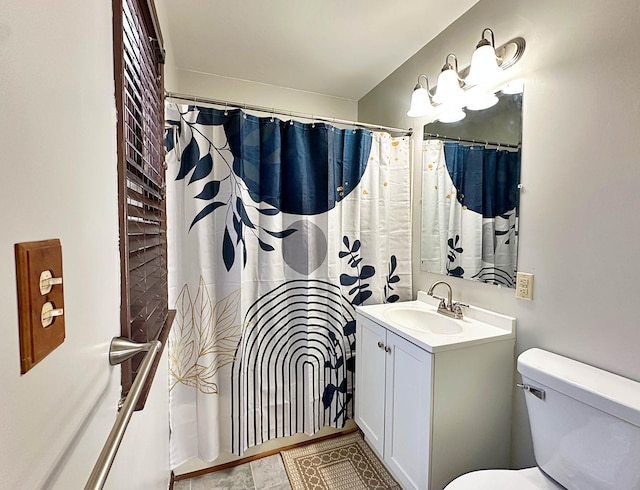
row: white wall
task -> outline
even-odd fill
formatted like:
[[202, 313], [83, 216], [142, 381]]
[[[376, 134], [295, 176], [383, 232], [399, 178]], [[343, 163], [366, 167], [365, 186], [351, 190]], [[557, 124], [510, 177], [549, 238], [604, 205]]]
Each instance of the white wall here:
[[[640, 170], [637, 143], [640, 132], [640, 93], [637, 80], [640, 55], [640, 6], [636, 0], [622, 0], [614, 3], [591, 0], [578, 3], [567, 0], [482, 0], [360, 101], [359, 117], [392, 126], [421, 128], [420, 121], [411, 120], [405, 115], [418, 74], [425, 73], [434, 81], [449, 51], [458, 54], [461, 68], [467, 65], [483, 28], [492, 27], [498, 45], [520, 35], [528, 42], [524, 58], [511, 70], [526, 78], [524, 101], [521, 208], [519, 270], [535, 273], [534, 302], [515, 299], [513, 290], [450, 278], [457, 299], [518, 317], [517, 352], [538, 346], [640, 381], [639, 345], [640, 333], [637, 318], [640, 223]], [[515, 468], [534, 464], [523, 395], [515, 393], [512, 463]], [[440, 277], [419, 271], [419, 199], [414, 204], [414, 291], [423, 290]], [[420, 196], [419, 172], [415, 172], [414, 192]], [[414, 164], [419, 168], [420, 152], [416, 152]]]
[[[106, 359], [111, 338], [119, 334], [120, 283], [119, 270], [114, 84], [113, 77], [111, 0], [63, 0], [55, 2], [20, 2], [0, 0], [0, 132], [3, 150], [0, 195], [2, 230], [0, 237], [0, 302], [3, 338], [0, 344], [1, 393], [0, 403], [0, 485], [4, 488], [82, 488], [114, 421], [119, 394], [120, 368], [110, 368]], [[19, 242], [60, 237], [63, 249], [66, 332], [66, 341], [25, 375], [20, 375], [17, 304], [13, 244]], [[146, 409], [134, 415], [107, 487], [162, 489], [168, 486], [167, 367], [161, 363]], [[134, 445], [142, 450], [139, 457], [134, 451]]]
[[[357, 120], [357, 101], [336, 97], [255, 82], [228, 78], [215, 75], [185, 70], [173, 67], [168, 63], [166, 82], [166, 89], [171, 92], [249, 104], [281, 110], [347, 120]], [[285, 115], [280, 115], [280, 119], [290, 119]]]
[[[169, 92], [259, 106], [340, 119], [357, 120], [357, 101], [338, 97], [271, 85], [257, 81], [240, 80], [209, 73], [197, 72], [181, 68], [179, 59], [175, 56], [169, 31], [167, 13], [165, 9], [166, 0], [156, 0], [156, 6], [159, 20], [163, 29], [166, 53], [165, 76], [165, 88]], [[216, 49], [212, 48], [212, 57]], [[285, 120], [289, 117], [279, 116]]]

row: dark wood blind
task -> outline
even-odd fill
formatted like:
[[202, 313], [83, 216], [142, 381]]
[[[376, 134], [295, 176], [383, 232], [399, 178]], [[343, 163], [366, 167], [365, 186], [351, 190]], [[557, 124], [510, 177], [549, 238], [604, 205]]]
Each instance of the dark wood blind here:
[[[122, 304], [121, 309], [122, 335], [139, 342], [157, 339], [169, 318], [167, 291], [165, 182], [163, 131], [163, 98], [162, 53], [153, 15], [146, 0], [114, 0], [114, 45], [118, 51], [115, 55], [117, 104], [118, 108], [121, 256], [122, 270]], [[143, 356], [139, 355], [123, 370], [123, 392], [128, 391]]]

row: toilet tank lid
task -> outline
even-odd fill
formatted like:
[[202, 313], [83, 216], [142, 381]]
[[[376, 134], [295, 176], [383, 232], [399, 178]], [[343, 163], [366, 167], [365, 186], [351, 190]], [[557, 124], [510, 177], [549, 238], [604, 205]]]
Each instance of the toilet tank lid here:
[[522, 353], [518, 358], [518, 370], [522, 376], [573, 398], [640, 427], [640, 383], [632, 380], [562, 356], [537, 348], [533, 348]]

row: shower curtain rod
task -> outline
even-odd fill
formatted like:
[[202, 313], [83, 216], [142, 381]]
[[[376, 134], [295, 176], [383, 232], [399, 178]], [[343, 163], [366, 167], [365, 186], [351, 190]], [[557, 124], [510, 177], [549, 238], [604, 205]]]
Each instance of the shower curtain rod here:
[[443, 140], [454, 141], [454, 142], [474, 144], [494, 146], [515, 149], [519, 149], [521, 145], [508, 144], [490, 141], [481, 141], [473, 139], [467, 139], [456, 137], [450, 137], [434, 133], [425, 132], [424, 135], [426, 137]]
[[397, 128], [340, 119], [324, 117], [306, 113], [295, 112], [260, 106], [206, 98], [177, 93], [165, 92], [167, 98], [198, 102], [222, 106], [262, 112], [270, 114], [275, 114], [306, 119], [314, 121], [351, 126], [362, 128], [380, 130], [396, 133], [403, 133], [410, 136], [413, 132], [413, 129]]

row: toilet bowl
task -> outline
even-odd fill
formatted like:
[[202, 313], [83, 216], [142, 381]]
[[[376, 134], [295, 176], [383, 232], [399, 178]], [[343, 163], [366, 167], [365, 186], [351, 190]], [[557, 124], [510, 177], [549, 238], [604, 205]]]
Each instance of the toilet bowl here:
[[446, 490], [559, 490], [563, 488], [548, 477], [537, 467], [520, 470], [481, 470], [468, 473], [458, 478], [445, 487]]
[[540, 349], [531, 349], [518, 356], [518, 370], [521, 375], [529, 417], [536, 467], [520, 470], [479, 470], [462, 475], [447, 485], [445, 490], [519, 490], [534, 489], [555, 490], [564, 488], [609, 490], [640, 489], [640, 467], [637, 456], [640, 452], [640, 383]]

